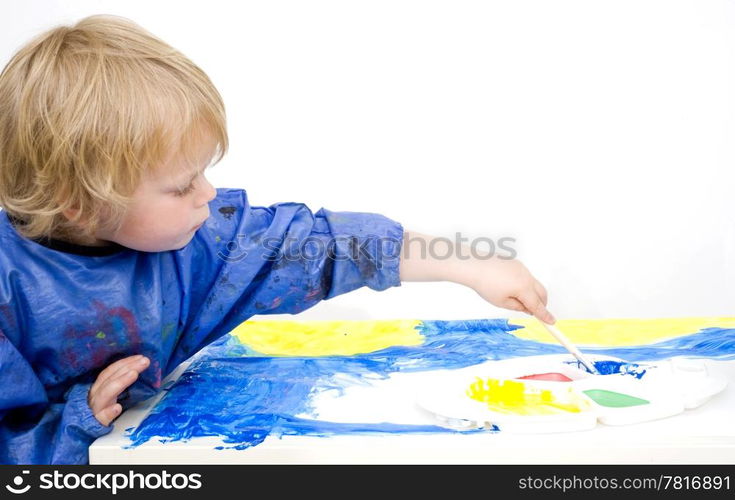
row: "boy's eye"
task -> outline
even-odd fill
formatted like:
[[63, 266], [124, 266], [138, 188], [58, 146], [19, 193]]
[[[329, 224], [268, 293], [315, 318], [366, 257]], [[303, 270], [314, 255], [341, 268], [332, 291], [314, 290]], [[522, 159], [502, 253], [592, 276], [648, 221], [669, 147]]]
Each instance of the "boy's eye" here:
[[175, 192], [176, 197], [177, 196], [184, 196], [192, 191], [194, 187], [193, 184], [191, 184], [185, 188], [179, 190]]

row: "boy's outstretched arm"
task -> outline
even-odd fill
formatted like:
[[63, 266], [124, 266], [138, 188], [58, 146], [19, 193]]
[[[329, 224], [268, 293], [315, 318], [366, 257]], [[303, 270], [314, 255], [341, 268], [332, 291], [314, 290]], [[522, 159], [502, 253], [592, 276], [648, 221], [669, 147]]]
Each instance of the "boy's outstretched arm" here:
[[[296, 314], [319, 303], [363, 287], [378, 291], [401, 285], [401, 281], [452, 281], [472, 287], [485, 299], [499, 306], [533, 313], [547, 321], [554, 321], [545, 310], [546, 292], [520, 262], [498, 258], [463, 260], [455, 256], [449, 259], [421, 258], [420, 252], [407, 255], [401, 248], [414, 237], [432, 237], [406, 232], [400, 223], [380, 214], [363, 212], [338, 212], [323, 208], [315, 212], [303, 203], [285, 202], [266, 206], [251, 206], [244, 190], [219, 188], [217, 197], [210, 204], [211, 217], [188, 246], [174, 253], [183, 302], [181, 324], [174, 348], [164, 373], [168, 373], [182, 361], [255, 315]], [[445, 254], [435, 245], [436, 254]]]
[[502, 258], [495, 255], [478, 255], [465, 245], [458, 246], [446, 238], [438, 238], [413, 231], [405, 230], [400, 263], [400, 281], [450, 281], [470, 287], [486, 300], [496, 306], [528, 313], [547, 323], [553, 324], [556, 320], [546, 308], [548, 294], [542, 284], [535, 279], [524, 265], [519, 260]]

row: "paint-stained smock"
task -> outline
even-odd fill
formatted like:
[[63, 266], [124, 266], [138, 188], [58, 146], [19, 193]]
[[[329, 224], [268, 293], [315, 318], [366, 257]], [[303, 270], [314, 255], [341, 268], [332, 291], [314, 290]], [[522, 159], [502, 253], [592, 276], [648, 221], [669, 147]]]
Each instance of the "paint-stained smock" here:
[[112, 429], [97, 422], [87, 402], [88, 392], [100, 371], [118, 359], [140, 353], [150, 358], [151, 365], [119, 400], [124, 410], [158, 392], [162, 379], [180, 363], [254, 314], [298, 313], [324, 300], [365, 286], [378, 291], [399, 285], [399, 260], [403, 230], [400, 224], [379, 214], [354, 212], [312, 211], [302, 203], [280, 203], [265, 207], [250, 206], [245, 190], [220, 188], [210, 206], [211, 216], [183, 249], [153, 253], [136, 251], [123, 247], [81, 247], [53, 240], [33, 241], [21, 237], [5, 211], [0, 214], [0, 463], [87, 463], [89, 444]]

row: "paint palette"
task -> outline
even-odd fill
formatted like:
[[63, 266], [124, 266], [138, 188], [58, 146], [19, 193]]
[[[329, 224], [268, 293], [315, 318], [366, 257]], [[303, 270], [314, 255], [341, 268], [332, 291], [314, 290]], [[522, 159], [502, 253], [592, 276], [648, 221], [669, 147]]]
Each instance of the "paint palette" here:
[[440, 424], [449, 428], [464, 429], [498, 426], [503, 431], [536, 433], [576, 431], [594, 428], [600, 423], [608, 425], [625, 425], [669, 417], [701, 405], [725, 388], [727, 381], [710, 377], [703, 363], [694, 359], [674, 358], [653, 364], [629, 363], [619, 359], [600, 356], [589, 357], [601, 375], [593, 375], [569, 354], [525, 357], [491, 362], [437, 374], [419, 390], [416, 401], [419, 407], [433, 415]]

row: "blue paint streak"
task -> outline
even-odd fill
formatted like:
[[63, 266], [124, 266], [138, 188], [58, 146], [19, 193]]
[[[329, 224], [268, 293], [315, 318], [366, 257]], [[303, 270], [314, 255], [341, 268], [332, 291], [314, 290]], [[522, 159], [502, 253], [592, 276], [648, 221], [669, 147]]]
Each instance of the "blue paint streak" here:
[[[641, 379], [647, 370], [640, 365], [635, 363], [631, 363], [608, 360], [602, 361], [593, 361], [594, 368], [598, 371], [596, 375], [630, 375], [638, 379]], [[580, 362], [575, 360], [566, 362], [566, 364], [573, 365], [577, 368], [592, 374], [590, 370]]]
[[683, 356], [693, 358], [707, 358], [725, 360], [735, 359], [735, 329], [715, 328], [705, 328], [699, 332], [648, 345], [605, 348], [586, 348], [585, 351], [612, 356], [631, 361], [641, 361], [665, 359], [678, 356]]
[[[457, 431], [438, 426], [385, 423], [339, 423], [296, 417], [296, 415], [313, 414], [312, 396], [325, 390], [335, 390], [341, 395], [346, 387], [357, 384], [370, 385], [373, 381], [388, 378], [392, 373], [462, 368], [487, 361], [526, 356], [567, 353], [561, 345], [521, 339], [509, 333], [522, 327], [511, 325], [504, 318], [456, 321], [425, 321], [417, 328], [426, 339], [420, 346], [395, 346], [375, 352], [351, 356], [315, 357], [266, 357], [241, 344], [233, 337], [225, 336], [202, 351], [137, 429], [129, 434], [134, 447], [155, 437], [165, 442], [201, 436], [222, 436], [224, 442], [241, 449], [257, 445], [269, 436], [280, 437], [285, 435], [330, 436], [342, 434], [470, 433], [486, 430]], [[585, 348], [584, 351], [630, 360], [654, 360], [680, 356], [735, 359], [735, 329], [707, 328], [698, 333], [644, 346], [605, 348]], [[643, 376], [640, 365], [631, 363], [595, 362], [597, 370]]]

